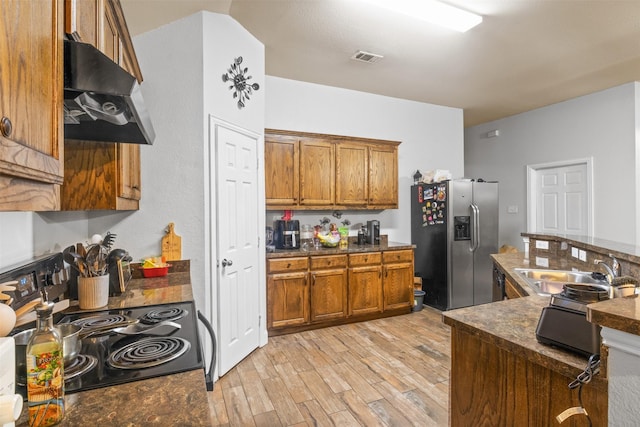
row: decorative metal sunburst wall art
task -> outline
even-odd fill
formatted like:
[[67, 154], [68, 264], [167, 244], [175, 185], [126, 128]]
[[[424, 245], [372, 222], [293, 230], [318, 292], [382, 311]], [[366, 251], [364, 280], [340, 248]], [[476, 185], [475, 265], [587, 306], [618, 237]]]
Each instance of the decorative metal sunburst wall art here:
[[234, 91], [233, 98], [237, 100], [237, 105], [238, 109], [242, 109], [245, 105], [246, 101], [250, 100], [250, 96], [255, 91], [259, 90], [260, 86], [256, 83], [252, 84], [248, 81], [252, 79], [252, 75], [247, 75], [248, 71], [248, 67], [242, 68], [241, 65], [243, 61], [242, 56], [238, 56], [224, 74], [222, 76], [223, 82], [231, 82], [229, 89]]

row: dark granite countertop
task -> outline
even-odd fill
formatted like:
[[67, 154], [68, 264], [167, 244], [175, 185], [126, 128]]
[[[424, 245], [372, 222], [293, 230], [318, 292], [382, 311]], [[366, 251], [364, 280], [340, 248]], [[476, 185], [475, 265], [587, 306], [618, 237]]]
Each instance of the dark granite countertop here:
[[[211, 426], [211, 419], [203, 369], [190, 371], [65, 395], [65, 416], [60, 426], [147, 426], [151, 425], [168, 426]], [[173, 261], [168, 276], [155, 278], [142, 278], [136, 270], [124, 294], [109, 298], [107, 309], [121, 308], [187, 301], [193, 300], [188, 261]], [[16, 422], [16, 426], [28, 426], [26, 401], [20, 419]], [[77, 301], [68, 308], [67, 312], [78, 312]]]
[[599, 325], [631, 334], [640, 335], [640, 302], [639, 295], [633, 295], [622, 298], [616, 298], [588, 305], [587, 308], [587, 319], [591, 322]]
[[[443, 312], [443, 322], [462, 331], [473, 335], [511, 353], [570, 378], [574, 378], [584, 370], [587, 364], [587, 358], [553, 347], [537, 343], [535, 332], [541, 311], [549, 302], [549, 297], [532, 295], [527, 297], [501, 301]], [[601, 376], [596, 376], [589, 385], [607, 391], [607, 381]]]
[[351, 242], [345, 250], [338, 247], [334, 248], [319, 247], [318, 250], [312, 247], [306, 250], [300, 249], [295, 250], [277, 249], [266, 253], [266, 259], [279, 258], [320, 255], [330, 255], [343, 254], [358, 253], [375, 252], [395, 250], [410, 249], [415, 248], [415, 245], [404, 243], [383, 241], [380, 245], [371, 245], [373, 244], [359, 245]]
[[[618, 298], [587, 305], [587, 319], [592, 323], [633, 334], [640, 335], [640, 299], [637, 294], [623, 298]], [[506, 254], [493, 254], [492, 258], [509, 278], [514, 285], [529, 295], [535, 295], [534, 291], [528, 286], [525, 279], [514, 273], [513, 268], [546, 268], [564, 270], [571, 270], [571, 266], [565, 260], [554, 257], [549, 257], [549, 267], [536, 266], [534, 258], [530, 259], [524, 252]], [[622, 258], [631, 258], [634, 256], [615, 253]], [[612, 250], [615, 245], [610, 242], [606, 249]], [[539, 238], [552, 237], [545, 235], [531, 235]], [[592, 239], [583, 238], [583, 243]], [[578, 241], [579, 237], [574, 236], [574, 241]], [[559, 235], [554, 238], [560, 239]]]

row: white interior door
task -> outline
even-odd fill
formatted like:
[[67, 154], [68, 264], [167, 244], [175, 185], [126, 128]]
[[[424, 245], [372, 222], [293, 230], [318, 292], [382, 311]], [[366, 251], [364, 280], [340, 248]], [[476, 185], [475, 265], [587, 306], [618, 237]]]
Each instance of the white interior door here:
[[569, 163], [534, 167], [530, 180], [531, 185], [529, 197], [530, 201], [530, 218], [534, 221], [535, 229], [531, 229], [531, 220], [529, 231], [542, 233], [591, 236], [592, 228], [591, 177], [589, 161], [581, 161]]
[[218, 340], [219, 352], [218, 372], [221, 376], [259, 346], [260, 300], [258, 230], [258, 180], [257, 137], [241, 130], [216, 124], [214, 128], [216, 145], [217, 219], [217, 259], [219, 336]]

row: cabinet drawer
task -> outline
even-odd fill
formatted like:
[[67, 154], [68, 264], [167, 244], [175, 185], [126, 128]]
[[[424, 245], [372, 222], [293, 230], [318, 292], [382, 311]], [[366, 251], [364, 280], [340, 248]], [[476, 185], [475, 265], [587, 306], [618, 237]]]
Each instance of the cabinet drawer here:
[[269, 273], [281, 272], [294, 271], [306, 270], [308, 267], [308, 257], [298, 257], [296, 258], [291, 258], [269, 259], [267, 263], [267, 268]]
[[347, 267], [347, 255], [334, 255], [330, 256], [310, 256], [310, 269], [313, 270], [330, 268], [343, 267]]
[[352, 266], [370, 265], [381, 264], [382, 256], [381, 252], [369, 252], [371, 253], [355, 254], [349, 254], [349, 265]]
[[382, 257], [383, 263], [408, 262], [413, 261], [413, 250], [399, 250], [395, 251], [387, 251], [383, 252]]

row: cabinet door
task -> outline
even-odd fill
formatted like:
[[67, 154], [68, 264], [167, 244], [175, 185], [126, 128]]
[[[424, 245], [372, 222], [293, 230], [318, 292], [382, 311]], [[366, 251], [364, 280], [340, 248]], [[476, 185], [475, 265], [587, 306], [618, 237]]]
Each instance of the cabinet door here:
[[63, 119], [62, 115], [63, 47], [62, 43], [64, 10], [63, 1], [41, 2], [19, 1], [0, 1], [0, 106], [0, 210], [18, 210], [29, 211], [58, 210], [60, 203], [60, 185], [63, 179]]
[[80, 42], [89, 43], [100, 49], [100, 42], [99, 35], [101, 32], [101, 22], [96, 19], [100, 14], [99, 9], [100, 6], [98, 1], [84, 0], [65, 0], [65, 32], [68, 34], [76, 33]]
[[102, 10], [98, 10], [98, 19], [101, 32], [99, 33], [100, 39], [98, 47], [105, 55], [109, 57], [118, 64], [122, 64], [122, 59], [120, 45], [120, 39], [116, 17], [113, 12], [113, 9], [109, 5], [105, 5]]
[[369, 182], [368, 205], [372, 207], [398, 208], [398, 199], [397, 195], [398, 189], [397, 156], [397, 147], [377, 146], [371, 146], [369, 152]]
[[119, 185], [119, 192], [118, 197], [125, 199], [138, 201], [141, 197], [140, 162], [140, 146], [136, 144], [117, 144], [118, 156], [118, 169], [119, 175], [118, 179]]
[[507, 299], [511, 299], [523, 297], [524, 295], [521, 294], [508, 278], [505, 278], [505, 292]]
[[300, 205], [321, 206], [333, 206], [335, 199], [335, 147], [334, 143], [321, 140], [309, 140], [300, 142]]
[[272, 274], [268, 275], [267, 302], [268, 311], [267, 328], [274, 328], [307, 324], [310, 318], [309, 307], [309, 293], [307, 283], [307, 272], [297, 272], [293, 273]]
[[336, 145], [336, 204], [348, 206], [366, 206], [368, 199], [368, 150], [367, 146], [361, 144], [359, 145], [342, 143]]
[[384, 310], [397, 309], [405, 307], [411, 307], [413, 303], [413, 263], [400, 263], [398, 264], [388, 264], [383, 266], [383, 280]]
[[349, 316], [354, 316], [372, 313], [378, 313], [383, 311], [382, 290], [382, 267], [378, 265], [374, 266], [355, 267], [349, 269], [348, 296]]
[[298, 205], [299, 197], [299, 148], [297, 140], [292, 138], [283, 138], [273, 135], [265, 134], [265, 194], [267, 207], [288, 206]]
[[347, 316], [347, 271], [344, 267], [340, 269], [311, 271], [311, 321], [314, 322], [333, 319], [343, 318]]

